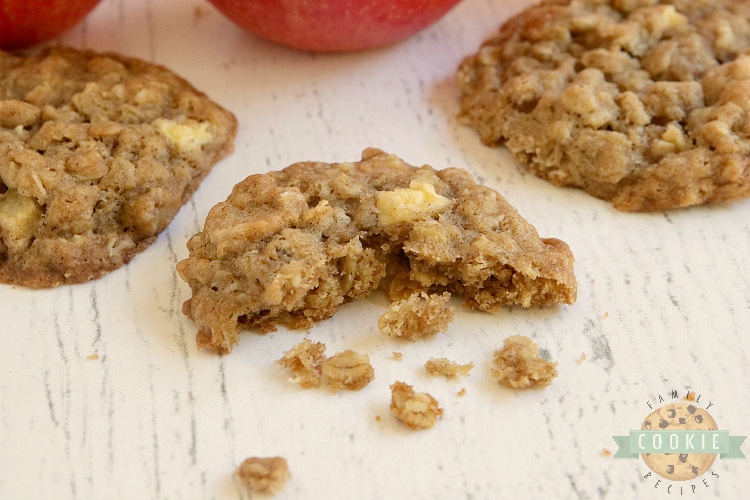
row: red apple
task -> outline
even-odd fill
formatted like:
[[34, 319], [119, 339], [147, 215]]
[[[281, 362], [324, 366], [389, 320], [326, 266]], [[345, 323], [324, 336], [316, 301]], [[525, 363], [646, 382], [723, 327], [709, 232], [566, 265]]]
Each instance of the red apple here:
[[399, 41], [425, 28], [438, 20], [461, 0], [210, 0], [217, 8], [238, 25], [249, 32], [266, 39], [299, 49], [317, 52], [340, 52], [366, 49], [389, 44]]
[[0, 49], [16, 49], [44, 42], [56, 37], [71, 28], [83, 19], [101, 0], [0, 0]]

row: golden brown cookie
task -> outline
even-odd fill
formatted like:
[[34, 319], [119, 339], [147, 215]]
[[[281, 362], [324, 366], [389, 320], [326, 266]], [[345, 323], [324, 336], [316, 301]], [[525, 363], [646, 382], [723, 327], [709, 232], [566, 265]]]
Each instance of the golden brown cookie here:
[[564, 241], [542, 238], [498, 192], [477, 184], [467, 171], [453, 168], [438, 171], [429, 166], [415, 167], [377, 149], [366, 149], [360, 162], [342, 163], [301, 162], [272, 173], [252, 175], [236, 185], [228, 199], [210, 210], [203, 230], [188, 240], [189, 257], [177, 264], [177, 271], [192, 289], [192, 297], [183, 304], [183, 312], [199, 326], [198, 345], [228, 353], [237, 342], [240, 329], [258, 328], [263, 332], [275, 330], [277, 322], [292, 328], [308, 328], [316, 321], [330, 317], [341, 304], [367, 295], [382, 285], [389, 285], [392, 301], [423, 292], [432, 295], [448, 292], [462, 295], [466, 306], [493, 313], [510, 304], [525, 307], [575, 302], [576, 290], [572, 253]]
[[650, 211], [747, 198], [750, 191], [750, 2], [731, 0], [552, 0], [530, 7], [503, 25], [498, 35], [484, 43], [477, 54], [464, 60], [457, 74], [462, 91], [460, 120], [476, 129], [485, 145], [506, 147], [528, 170], [558, 186], [575, 186], [626, 211]]
[[33, 56], [18, 56], [0, 51], [0, 281], [38, 288], [88, 281], [120, 267], [151, 244], [193, 193], [215, 162], [231, 152], [237, 125], [234, 117], [166, 68], [116, 54], [101, 54], [56, 46]]

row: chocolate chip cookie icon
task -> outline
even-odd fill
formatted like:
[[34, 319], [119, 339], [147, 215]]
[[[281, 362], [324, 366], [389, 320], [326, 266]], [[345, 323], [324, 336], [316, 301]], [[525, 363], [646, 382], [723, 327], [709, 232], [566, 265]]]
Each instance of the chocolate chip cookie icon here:
[[[717, 424], [713, 417], [704, 409], [700, 408], [689, 402], [678, 402], [665, 405], [646, 416], [640, 430], [669, 431], [719, 430]], [[674, 481], [682, 481], [694, 479], [708, 471], [716, 458], [716, 454], [684, 453], [651, 453], [641, 455], [642, 459], [651, 470], [662, 477]]]

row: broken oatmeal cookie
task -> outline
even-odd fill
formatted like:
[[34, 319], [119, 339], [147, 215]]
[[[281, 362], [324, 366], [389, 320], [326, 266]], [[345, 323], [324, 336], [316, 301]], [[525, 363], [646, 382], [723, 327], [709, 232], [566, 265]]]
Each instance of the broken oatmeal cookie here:
[[261, 332], [273, 331], [278, 323], [293, 328], [308, 328], [315, 322], [330, 317], [341, 304], [363, 297], [382, 285], [391, 284], [393, 301], [415, 293], [463, 295], [465, 306], [491, 312], [513, 305], [526, 307], [575, 302], [577, 285], [573, 271], [573, 255], [565, 243], [556, 239], [544, 239], [496, 191], [477, 184], [467, 171], [451, 168], [439, 171], [429, 166], [413, 167], [397, 157], [375, 149], [366, 149], [358, 163], [302, 162], [272, 173], [253, 175], [236, 185], [228, 198], [210, 211], [203, 230], [188, 241], [189, 257], [177, 264], [177, 271], [192, 289], [192, 297], [183, 304], [183, 312], [198, 325], [198, 345], [228, 353], [238, 341], [240, 329], [258, 328]]
[[253, 492], [273, 495], [278, 493], [285, 487], [286, 483], [290, 477], [290, 473], [286, 459], [279, 457], [262, 458], [258, 457], [250, 457], [242, 462], [237, 471], [237, 475], [242, 482]]
[[290, 371], [291, 375], [290, 380], [304, 388], [318, 387], [322, 382], [326, 383], [332, 391], [347, 390], [360, 390], [371, 382], [374, 378], [374, 371], [368, 355], [358, 353], [352, 350], [346, 350], [329, 357], [324, 356], [326, 345], [306, 339], [295, 346], [284, 354], [279, 363]]
[[57, 46], [27, 57], [0, 51], [0, 282], [39, 288], [90, 281], [125, 264], [156, 240], [217, 161], [232, 152], [237, 125], [234, 116], [166, 68], [115, 54], [101, 54]]
[[497, 35], [483, 44], [477, 54], [464, 60], [457, 73], [462, 92], [460, 121], [474, 128], [487, 146], [504, 146], [533, 173], [558, 186], [575, 186], [626, 211], [653, 211], [750, 197], [750, 35], [750, 2], [729, 0], [548, 0], [531, 6], [504, 24]]
[[392, 415], [397, 419], [408, 427], [417, 430], [432, 428], [436, 423], [438, 418], [442, 416], [443, 410], [439, 407], [439, 403], [429, 393], [418, 393], [414, 391], [413, 387], [403, 382], [398, 381], [391, 385], [391, 391], [392, 395], [390, 409]]
[[539, 349], [536, 343], [527, 336], [515, 335], [505, 339], [502, 349], [495, 351], [492, 372], [499, 384], [509, 388], [522, 389], [547, 386], [551, 384], [553, 378], [557, 376], [556, 363], [545, 360], [539, 356]]

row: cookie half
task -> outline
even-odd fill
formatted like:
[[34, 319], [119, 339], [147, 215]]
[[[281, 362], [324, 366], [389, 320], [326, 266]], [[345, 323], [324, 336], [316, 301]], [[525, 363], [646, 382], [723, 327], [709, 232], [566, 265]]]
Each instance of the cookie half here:
[[40, 54], [23, 57], [0, 51], [0, 281], [37, 288], [89, 281], [123, 265], [156, 240], [217, 161], [231, 152], [237, 125], [235, 117], [166, 68], [116, 54], [100, 54], [56, 46]]
[[552, 0], [528, 8], [502, 26], [497, 36], [485, 42], [477, 54], [464, 60], [457, 73], [462, 92], [460, 120], [476, 129], [485, 145], [507, 147], [519, 163], [555, 185], [577, 187], [626, 211], [652, 211], [747, 198], [750, 194], [750, 2], [730, 0]]
[[177, 271], [192, 289], [192, 297], [183, 304], [183, 312], [199, 326], [198, 345], [228, 353], [236, 343], [241, 329], [257, 328], [264, 332], [275, 330], [277, 323], [293, 328], [308, 328], [316, 321], [330, 317], [341, 304], [365, 296], [383, 285], [393, 301], [418, 293], [439, 294], [446, 292], [460, 294], [468, 307], [494, 312], [511, 305], [526, 307], [575, 302], [577, 285], [573, 270], [573, 256], [568, 246], [558, 239], [543, 239], [497, 191], [477, 184], [467, 171], [453, 168], [436, 170], [429, 166], [415, 167], [394, 156], [375, 149], [366, 149], [360, 162], [344, 163], [301, 162], [268, 174], [252, 175], [236, 185], [227, 200], [211, 208], [203, 230], [188, 240], [189, 257], [177, 264]]

